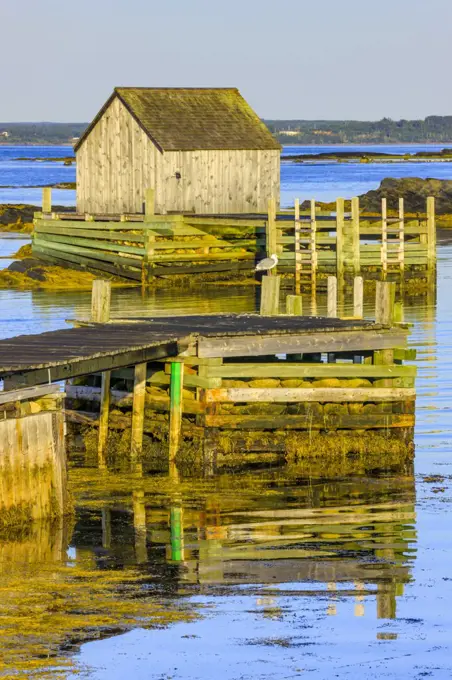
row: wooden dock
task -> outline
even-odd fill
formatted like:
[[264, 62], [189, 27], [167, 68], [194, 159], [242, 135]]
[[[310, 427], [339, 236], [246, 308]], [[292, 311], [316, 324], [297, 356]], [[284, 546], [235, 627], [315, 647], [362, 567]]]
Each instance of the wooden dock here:
[[[258, 261], [274, 253], [279, 257], [278, 271], [283, 277], [283, 283], [299, 292], [300, 288], [325, 286], [328, 274], [337, 276], [340, 287], [354, 276], [361, 274], [368, 280], [381, 278], [404, 283], [411, 281], [422, 290], [434, 286], [436, 269], [435, 199], [427, 198], [425, 215], [405, 215], [402, 197], [399, 202], [396, 214], [389, 212], [386, 198], [382, 200], [381, 215], [361, 215], [358, 198], [352, 199], [350, 213], [345, 211], [343, 198], [337, 200], [335, 213], [319, 212], [313, 200], [308, 212], [301, 212], [298, 200], [292, 210], [276, 212], [276, 201], [270, 200], [267, 215], [206, 215], [182, 214], [154, 215], [154, 204], [146, 205], [143, 214], [92, 215], [73, 213], [52, 213], [50, 200], [47, 194], [42, 212], [36, 213], [33, 252], [35, 256], [49, 263], [107, 273], [145, 284], [153, 283], [159, 277], [182, 277], [187, 276], [235, 279], [252, 274]], [[153, 201], [153, 194], [150, 190], [149, 201]]]
[[[145, 461], [144, 444], [161, 443], [160, 466], [176, 461], [187, 446], [201, 465], [212, 469], [253, 460], [263, 461], [283, 457], [296, 461], [313, 457], [377, 453], [379, 460], [392, 453], [408, 461], [412, 460], [416, 369], [402, 363], [411, 354], [406, 350], [408, 326], [392, 322], [394, 283], [380, 283], [377, 293], [376, 321], [355, 318], [311, 317], [296, 315], [221, 314], [108, 320], [110, 284], [98, 280], [93, 287], [92, 320], [76, 322], [79, 327], [0, 341], [0, 374], [5, 386], [0, 404], [33, 398], [33, 391], [51, 390], [53, 382], [66, 381], [66, 415], [84, 428], [97, 428], [96, 462], [101, 468], [118, 463], [111, 436], [117, 430], [128, 433], [127, 453], [121, 449], [119, 465], [141, 473]], [[13, 417], [14, 409], [4, 407], [4, 419]], [[266, 283], [278, 281], [278, 277], [267, 277]]]

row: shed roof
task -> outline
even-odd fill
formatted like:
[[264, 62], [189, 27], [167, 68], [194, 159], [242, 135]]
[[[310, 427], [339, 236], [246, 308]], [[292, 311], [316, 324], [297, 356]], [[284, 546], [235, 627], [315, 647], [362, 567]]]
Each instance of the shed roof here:
[[121, 101], [142, 128], [161, 151], [192, 150], [239, 150], [243, 149], [268, 150], [277, 150], [281, 148], [264, 124], [236, 88], [152, 88], [118, 87], [79, 140], [75, 148], [79, 148], [115, 97]]

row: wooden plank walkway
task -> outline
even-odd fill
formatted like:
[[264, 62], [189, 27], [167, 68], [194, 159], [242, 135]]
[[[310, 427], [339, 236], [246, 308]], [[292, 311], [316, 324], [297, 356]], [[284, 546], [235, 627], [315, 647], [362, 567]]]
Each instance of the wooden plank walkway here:
[[265, 338], [276, 340], [274, 351], [278, 349], [278, 340], [281, 341], [281, 352], [290, 338], [302, 336], [311, 344], [321, 333], [328, 345], [336, 346], [335, 337], [339, 330], [344, 342], [349, 334], [356, 336], [356, 331], [365, 331], [373, 336], [384, 327], [370, 321], [315, 317], [297, 317], [293, 316], [263, 317], [259, 315], [216, 314], [212, 315], [201, 315], [146, 318], [113, 321], [106, 324], [85, 323], [82, 327], [55, 331], [34, 335], [26, 335], [0, 340], [0, 377], [20, 374], [23, 379], [18, 382], [22, 385], [36, 385], [138, 364], [166, 357], [175, 357], [197, 339], [204, 339], [203, 350], [206, 355], [215, 351], [212, 343], [227, 343], [227, 339], [231, 340], [229, 352], [234, 353], [234, 344], [253, 343]]

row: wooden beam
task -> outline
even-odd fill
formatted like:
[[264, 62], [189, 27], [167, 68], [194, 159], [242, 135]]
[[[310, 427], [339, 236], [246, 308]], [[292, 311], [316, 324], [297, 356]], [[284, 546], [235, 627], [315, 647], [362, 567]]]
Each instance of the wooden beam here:
[[64, 398], [64, 394], [59, 385], [48, 384], [43, 386], [17, 389], [4, 391], [0, 391], [0, 404], [3, 404], [28, 400], [34, 400], [47, 395], [55, 394], [59, 394]]
[[271, 403], [314, 402], [349, 403], [414, 401], [416, 396], [416, 389], [406, 388], [326, 388], [315, 387], [311, 388], [244, 388], [210, 389], [206, 390], [206, 403], [225, 402], [241, 402], [250, 403], [254, 402]]
[[375, 429], [408, 428], [414, 427], [415, 418], [413, 414], [374, 414], [313, 416], [309, 415], [267, 416], [243, 415], [239, 416], [205, 415], [205, 426], [227, 429], [253, 429], [257, 430], [272, 429], [283, 429], [287, 430], [294, 429], [318, 430], [357, 429]]
[[359, 274], [360, 270], [360, 215], [359, 198], [354, 196], [351, 201], [351, 222], [350, 245], [350, 253], [352, 269], [355, 275]]
[[144, 362], [153, 361], [161, 358], [175, 356], [179, 354], [180, 347], [175, 340], [161, 345], [132, 351], [121, 354], [109, 355], [69, 362], [65, 364], [31, 371], [13, 373], [16, 384], [24, 387], [65, 380], [71, 378], [129, 366]]
[[325, 363], [299, 363], [280, 361], [272, 363], [228, 363], [209, 367], [209, 376], [211, 380], [222, 378], [278, 378], [282, 379], [293, 378], [380, 378], [415, 377], [417, 371], [416, 366], [406, 365], [378, 366], [370, 364], [337, 363], [333, 365]]
[[399, 328], [390, 331], [376, 330], [357, 331], [352, 330], [278, 335], [269, 336], [251, 335], [230, 338], [225, 336], [220, 338], [199, 337], [198, 342], [198, 356], [203, 358], [218, 357], [275, 355], [283, 353], [288, 354], [330, 352], [353, 352], [362, 350], [367, 351], [397, 347], [401, 347], [407, 343], [407, 330]]
[[147, 363], [142, 363], [135, 366], [134, 384], [133, 393], [132, 421], [131, 432], [131, 452], [130, 456], [131, 472], [142, 473], [142, 458], [143, 436], [144, 414], [146, 387], [146, 379]]

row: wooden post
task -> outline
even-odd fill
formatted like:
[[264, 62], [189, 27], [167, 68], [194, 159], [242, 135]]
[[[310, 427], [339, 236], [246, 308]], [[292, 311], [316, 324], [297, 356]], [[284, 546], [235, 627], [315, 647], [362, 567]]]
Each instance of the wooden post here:
[[404, 306], [403, 301], [397, 301], [399, 302], [395, 302], [394, 306], [393, 319], [394, 323], [403, 323], [404, 319]]
[[404, 206], [404, 201], [403, 197], [399, 197], [399, 246], [398, 253], [399, 267], [402, 273], [404, 270], [405, 243], [405, 229]]
[[338, 198], [336, 202], [336, 270], [336, 274], [340, 287], [342, 287], [344, 282], [345, 265], [344, 260], [344, 198]]
[[302, 315], [302, 296], [298, 295], [288, 295], [286, 298], [286, 314], [291, 315]]
[[260, 312], [261, 315], [270, 316], [279, 314], [280, 276], [263, 276], [262, 279], [261, 291]]
[[381, 257], [381, 261], [383, 276], [383, 278], [386, 278], [387, 272], [387, 215], [387, 199], [382, 197], [382, 228]]
[[363, 318], [363, 278], [359, 276], [354, 278], [353, 300], [354, 310], [353, 315], [357, 318]]
[[337, 278], [333, 276], [328, 276], [327, 301], [327, 316], [332, 318], [337, 317]]
[[395, 296], [395, 290], [396, 284], [392, 282], [384, 282], [378, 281], [376, 284], [375, 322], [379, 324], [388, 325], [392, 325], [393, 321]]
[[133, 401], [132, 412], [131, 441], [131, 471], [141, 474], [142, 470], [142, 463], [141, 458], [143, 443], [144, 413], [146, 388], [147, 363], [135, 364], [134, 373]]
[[101, 279], [97, 279], [93, 281], [92, 287], [91, 308], [91, 321], [97, 323], [107, 323], [110, 318], [111, 288], [111, 282]]
[[[277, 245], [276, 222], [276, 203], [274, 198], [270, 198], [268, 202], [267, 235], [266, 241], [267, 257], [271, 257], [271, 255], [277, 253]], [[275, 268], [273, 271], [276, 273]]]
[[105, 453], [108, 438], [109, 420], [110, 399], [111, 371], [103, 371], [101, 378], [101, 394], [98, 439], [98, 467], [103, 470], [107, 469]]
[[145, 229], [144, 232], [144, 252], [142, 264], [142, 285], [147, 285], [152, 281], [153, 275], [153, 260], [155, 252], [154, 248], [155, 238], [155, 234], [150, 232]]
[[144, 221], [148, 221], [148, 218], [153, 217], [155, 213], [155, 192], [154, 188], [148, 188], [145, 192], [144, 220]]
[[301, 260], [300, 237], [300, 203], [298, 198], [295, 199], [294, 216], [294, 240], [295, 262], [295, 292], [298, 296], [300, 294], [301, 286], [301, 270], [302, 264]]
[[171, 362], [170, 385], [170, 414], [169, 437], [169, 459], [172, 463], [176, 456], [179, 446], [181, 433], [183, 400], [182, 397], [183, 384], [184, 366], [183, 362]]
[[434, 268], [436, 263], [436, 230], [435, 207], [435, 197], [427, 197], [427, 252], [428, 268]]
[[354, 196], [351, 201], [351, 247], [352, 267], [355, 275], [359, 274], [360, 270], [360, 229], [359, 198]]
[[[111, 371], [103, 371], [101, 378], [101, 394], [98, 437], [98, 465], [99, 469], [106, 469], [106, 463], [105, 450], [107, 445], [109, 421], [110, 397]], [[107, 323], [110, 318], [111, 288], [111, 282], [99, 279], [93, 281], [92, 289], [91, 312], [91, 321], [98, 323]]]
[[44, 187], [42, 191], [42, 213], [46, 214], [50, 214], [52, 211], [52, 187]]
[[317, 227], [316, 222], [316, 205], [315, 200], [311, 200], [310, 205], [310, 225], [311, 229], [310, 238], [311, 271], [311, 281], [312, 291], [315, 296], [316, 285], [317, 263], [316, 236], [316, 231]]

